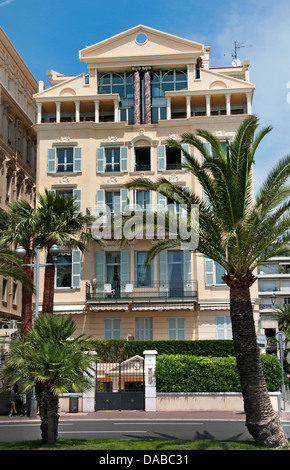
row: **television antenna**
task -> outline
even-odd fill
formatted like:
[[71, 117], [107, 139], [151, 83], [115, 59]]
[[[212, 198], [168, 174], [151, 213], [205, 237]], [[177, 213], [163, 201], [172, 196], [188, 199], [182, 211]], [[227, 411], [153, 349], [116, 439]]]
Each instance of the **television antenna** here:
[[227, 55], [231, 55], [232, 59], [232, 66], [237, 67], [241, 66], [241, 62], [238, 58], [238, 50], [241, 48], [246, 47], [250, 47], [252, 46], [247, 46], [242, 43], [238, 43], [236, 40], [234, 43], [234, 53], [230, 54], [224, 54], [225, 56]]

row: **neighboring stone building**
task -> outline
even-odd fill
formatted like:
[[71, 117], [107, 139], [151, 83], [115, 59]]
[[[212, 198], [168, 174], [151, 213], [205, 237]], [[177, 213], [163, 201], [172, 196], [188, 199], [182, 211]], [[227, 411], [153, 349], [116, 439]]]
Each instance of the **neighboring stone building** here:
[[[204, 128], [215, 134], [222, 142], [232, 139], [238, 127], [250, 112], [255, 86], [249, 81], [249, 65], [247, 61], [237, 67], [210, 68], [210, 47], [140, 25], [80, 51], [79, 59], [88, 65], [88, 73], [75, 76], [65, 76], [52, 70], [48, 71], [51, 87], [44, 89], [43, 83], [35, 97], [37, 108], [37, 124], [33, 127], [38, 137], [37, 189], [41, 192], [46, 189], [77, 196], [80, 211], [98, 215], [107, 206], [116, 214], [128, 203], [138, 203], [142, 208], [156, 207], [163, 211], [169, 201], [153, 192], [126, 190], [125, 183], [135, 177], [144, 176], [153, 180], [163, 176], [180, 186], [189, 187], [200, 195], [202, 191], [196, 180], [187, 171], [177, 169], [183, 158], [182, 152], [166, 148], [165, 141], [170, 137], [178, 138], [183, 132], [194, 132], [198, 128]], [[55, 289], [55, 312], [72, 314], [77, 324], [77, 332], [88, 334], [94, 338], [173, 339], [200, 339], [231, 338], [231, 326], [229, 312], [229, 291], [221, 279], [222, 272], [216, 263], [190, 251], [168, 250], [156, 257], [148, 269], [144, 269], [144, 258], [153, 241], [135, 239], [122, 247], [110, 240], [104, 248], [92, 241], [85, 254], [64, 248], [58, 262]], [[252, 291], [256, 323], [258, 321], [257, 286], [255, 282]]]
[[[10, 202], [24, 197], [31, 205], [35, 206], [36, 188], [36, 134], [33, 127], [36, 117], [36, 106], [33, 96], [38, 91], [38, 84], [30, 71], [19, 55], [2, 29], [0, 27], [0, 208], [5, 210]], [[16, 327], [21, 315], [21, 284], [10, 278], [0, 278], [0, 328]]]

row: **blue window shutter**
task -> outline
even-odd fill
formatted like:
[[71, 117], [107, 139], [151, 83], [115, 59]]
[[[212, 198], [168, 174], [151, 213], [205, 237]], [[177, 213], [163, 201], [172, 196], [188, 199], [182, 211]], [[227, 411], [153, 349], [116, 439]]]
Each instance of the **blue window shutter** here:
[[73, 152], [73, 171], [76, 172], [82, 172], [82, 148], [80, 147], [74, 147]]
[[167, 292], [168, 290], [168, 265], [167, 250], [164, 250], [159, 253], [159, 280], [160, 292]]
[[97, 148], [97, 173], [103, 173], [105, 170], [105, 149], [103, 148]]
[[215, 276], [214, 261], [209, 258], [205, 257], [204, 260], [205, 278], [205, 285], [207, 286], [211, 286], [215, 284]]
[[183, 260], [184, 280], [183, 278], [184, 284], [184, 291], [185, 291], [189, 292], [193, 290], [192, 283], [193, 274], [192, 271], [192, 252], [189, 250], [184, 250], [183, 253]]
[[82, 209], [81, 203], [82, 197], [82, 191], [79, 189], [73, 189], [73, 196], [76, 197], [75, 202], [76, 206], [77, 204], [78, 206], [77, 214], [81, 213]]
[[166, 146], [164, 145], [159, 145], [157, 149], [157, 155], [158, 171], [162, 171], [166, 170]]
[[97, 251], [96, 254], [96, 280], [97, 284], [99, 284], [104, 285], [105, 281], [105, 252], [103, 251]]
[[47, 154], [47, 172], [50, 173], [56, 173], [56, 157], [57, 159], [56, 152], [56, 148], [49, 148]]
[[72, 287], [75, 288], [80, 288], [81, 280], [81, 252], [78, 250], [72, 250]]
[[124, 146], [123, 146], [121, 147], [120, 148], [120, 168], [121, 172], [128, 172], [128, 147]]
[[[189, 153], [190, 148], [189, 145], [190, 144], [182, 144], [182, 148], [183, 148], [185, 152]], [[181, 163], [186, 163], [187, 160], [186, 159], [183, 152], [181, 152]]]
[[167, 207], [167, 197], [159, 193], [158, 193], [157, 197], [158, 205], [158, 211], [166, 211]]
[[128, 285], [129, 281], [129, 251], [127, 250], [121, 250], [120, 255], [120, 261], [121, 265], [120, 267], [121, 285], [121, 289], [124, 290], [127, 283]]
[[97, 213], [102, 212], [105, 210], [105, 190], [97, 190], [96, 193], [96, 201]]
[[120, 190], [121, 206], [121, 211], [124, 211], [125, 207], [128, 205], [128, 190], [126, 189], [122, 189]]

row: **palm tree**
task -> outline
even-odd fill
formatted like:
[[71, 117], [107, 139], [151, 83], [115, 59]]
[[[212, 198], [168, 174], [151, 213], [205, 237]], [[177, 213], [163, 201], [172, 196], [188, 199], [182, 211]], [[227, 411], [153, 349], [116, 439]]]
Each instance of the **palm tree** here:
[[92, 217], [78, 213], [78, 207], [75, 202], [75, 198], [65, 197], [59, 193], [55, 193], [45, 190], [44, 194], [39, 194], [39, 205], [37, 209], [37, 213], [39, 221], [40, 232], [36, 242], [47, 250], [47, 254], [46, 263], [49, 265], [45, 267], [45, 275], [42, 313], [53, 313], [55, 267], [52, 256], [49, 251], [51, 247], [55, 244], [72, 248], [75, 247], [84, 252], [87, 240], [92, 239], [91, 233], [85, 231], [86, 225], [96, 220]]
[[[144, 179], [133, 180], [127, 184], [128, 188], [144, 188], [153, 190], [169, 196], [171, 200], [185, 205], [187, 210], [185, 223], [190, 226], [192, 204], [199, 204], [199, 240], [198, 251], [221, 265], [225, 272], [223, 279], [230, 289], [230, 308], [235, 354], [242, 388], [247, 428], [259, 445], [270, 447], [288, 447], [288, 440], [271, 405], [262, 369], [259, 350], [257, 345], [250, 288], [256, 279], [254, 271], [259, 264], [273, 256], [277, 256], [289, 251], [289, 236], [288, 232], [290, 223], [289, 212], [289, 188], [286, 183], [290, 173], [290, 156], [281, 159], [270, 172], [256, 196], [254, 202], [252, 179], [252, 172], [256, 150], [262, 140], [272, 128], [268, 127], [256, 133], [258, 126], [257, 116], [248, 116], [240, 126], [232, 142], [227, 142], [226, 151], [218, 139], [207, 130], [197, 130], [196, 134], [182, 134], [180, 142], [169, 140], [166, 145], [178, 148], [185, 153], [185, 163], [181, 166], [188, 170], [198, 181], [202, 187], [205, 195], [204, 200], [188, 190], [180, 188], [163, 178], [155, 182]], [[154, 244], [147, 258], [148, 265], [156, 254], [166, 248], [182, 246], [182, 240], [178, 236], [161, 240]], [[182, 148], [184, 142], [198, 149], [202, 156], [202, 163]], [[209, 143], [213, 152], [208, 151]]]
[[277, 319], [279, 324], [279, 328], [286, 333], [286, 334], [289, 339], [290, 329], [290, 304], [284, 304], [283, 306], [275, 308], [274, 313], [274, 315]]
[[6, 248], [7, 247], [0, 246], [0, 276], [11, 277], [21, 282], [25, 287], [28, 292], [32, 293], [33, 289], [33, 284], [25, 272], [21, 265], [21, 261], [19, 257], [12, 251]]
[[76, 326], [70, 316], [61, 316], [46, 314], [37, 318], [32, 329], [12, 341], [5, 365], [1, 371], [1, 377], [5, 389], [12, 386], [16, 383], [23, 392], [28, 392], [35, 386], [36, 395], [41, 421], [42, 443], [49, 445], [55, 445], [57, 440], [58, 424], [58, 394], [74, 392], [80, 393], [90, 388], [92, 358], [88, 351], [87, 338], [80, 336], [72, 339]]
[[[13, 244], [21, 245], [26, 249], [26, 255], [22, 261], [24, 265], [23, 269], [27, 277], [30, 280], [29, 287], [32, 283], [33, 277], [32, 267], [28, 266], [31, 262], [31, 259], [33, 255], [34, 244], [33, 243], [38, 230], [36, 212], [26, 200], [19, 200], [10, 204], [7, 210], [0, 212], [0, 234], [2, 241], [5, 245], [11, 246]], [[32, 291], [30, 287], [28, 290], [26, 285], [22, 283], [22, 302], [21, 325], [22, 332], [32, 327]]]

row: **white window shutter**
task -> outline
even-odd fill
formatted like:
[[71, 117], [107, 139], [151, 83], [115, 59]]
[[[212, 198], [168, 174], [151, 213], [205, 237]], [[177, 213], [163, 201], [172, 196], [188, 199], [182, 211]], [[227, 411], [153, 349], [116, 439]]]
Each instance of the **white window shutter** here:
[[192, 252], [189, 250], [184, 250], [183, 253], [183, 260], [184, 280], [183, 278], [184, 286], [184, 291], [187, 292], [192, 292], [193, 290], [193, 285], [192, 260]]
[[121, 250], [120, 255], [120, 268], [121, 286], [121, 290], [125, 292], [126, 284], [130, 283], [129, 282], [129, 251], [127, 250]]
[[82, 205], [81, 207], [82, 201], [82, 191], [79, 189], [73, 189], [73, 196], [76, 197], [75, 202], [76, 206], [77, 204], [78, 206], [77, 214], [80, 214], [82, 210]]
[[72, 287], [75, 288], [80, 288], [81, 280], [81, 252], [78, 250], [72, 250]]
[[121, 172], [128, 172], [128, 147], [124, 146], [123, 146], [121, 147], [120, 148], [120, 168]]
[[162, 171], [166, 170], [166, 146], [164, 145], [159, 145], [157, 149], [157, 155], [158, 171]]
[[128, 204], [128, 190], [126, 189], [122, 189], [120, 190], [121, 204], [121, 211], [124, 211], [125, 208]]
[[[185, 152], [189, 153], [190, 148], [189, 144], [183, 144], [181, 145]], [[181, 163], [186, 163], [186, 161], [187, 161], [183, 152], [181, 152]]]
[[47, 152], [47, 173], [56, 173], [56, 167], [57, 163], [56, 161], [57, 157], [56, 152], [56, 148], [49, 148]]
[[215, 276], [214, 261], [209, 258], [205, 257], [204, 260], [205, 278], [205, 285], [207, 286], [211, 286], [215, 284]]
[[74, 147], [73, 152], [73, 171], [76, 172], [82, 172], [82, 148], [80, 147]]
[[96, 254], [96, 281], [98, 285], [104, 286], [105, 282], [105, 252], [103, 251], [97, 251]]
[[158, 193], [157, 197], [158, 205], [158, 211], [166, 211], [167, 209], [167, 197], [159, 193]]
[[97, 148], [97, 173], [103, 173], [105, 170], [105, 149], [101, 147], [102, 148]]

